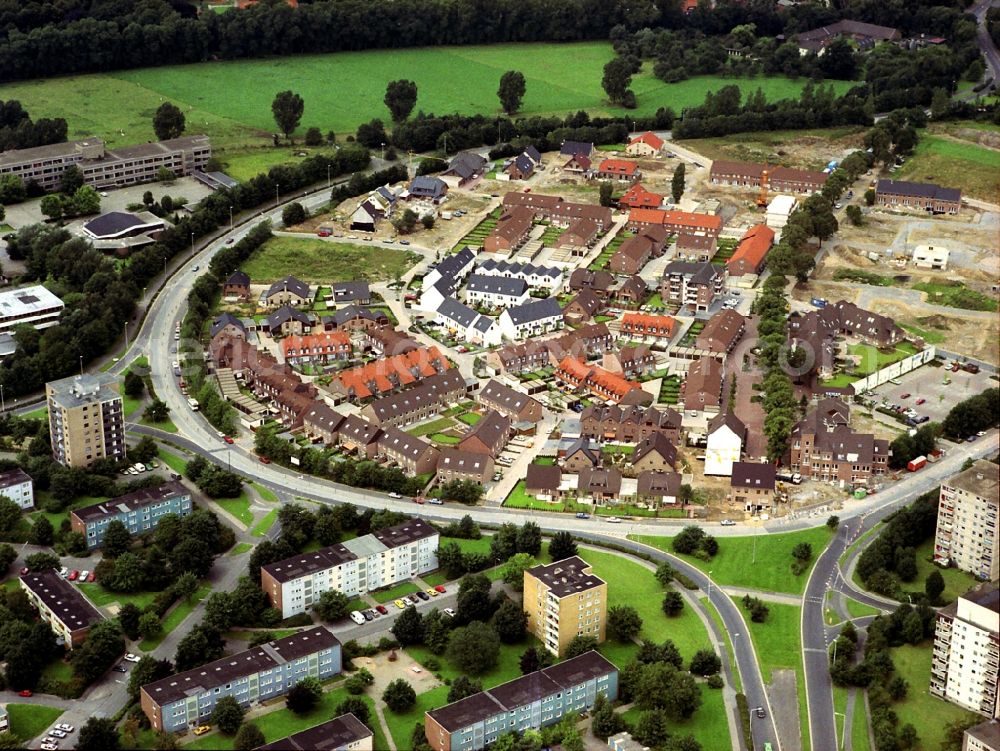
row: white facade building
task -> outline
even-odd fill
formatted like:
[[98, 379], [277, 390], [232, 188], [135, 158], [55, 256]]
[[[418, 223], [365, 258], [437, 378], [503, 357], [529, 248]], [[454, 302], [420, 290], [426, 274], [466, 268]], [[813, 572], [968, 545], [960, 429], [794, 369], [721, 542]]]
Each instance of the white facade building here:
[[483, 304], [494, 307], [514, 307], [522, 305], [529, 300], [529, 291], [528, 284], [523, 279], [507, 278], [476, 273], [469, 276], [465, 290], [465, 297], [467, 302], [473, 304]]
[[34, 509], [33, 480], [29, 475], [19, 468], [15, 468], [4, 472], [0, 472], [0, 496], [7, 497], [23, 509]]
[[499, 325], [503, 336], [513, 340], [518, 340], [537, 336], [563, 328], [564, 323], [561, 308], [555, 298], [549, 298], [528, 302], [520, 306], [506, 309], [499, 317]]
[[261, 585], [274, 607], [282, 612], [282, 619], [305, 612], [317, 602], [324, 591], [336, 590], [352, 597], [401, 582], [438, 568], [437, 553], [439, 534], [435, 529], [420, 519], [414, 518], [397, 525], [312, 552], [303, 554], [261, 567]]
[[704, 474], [716, 476], [732, 476], [733, 464], [740, 461], [746, 430], [745, 425], [731, 413], [719, 413], [708, 424], [707, 446], [705, 456]]
[[946, 270], [950, 252], [948, 248], [939, 246], [923, 245], [918, 245], [914, 250], [912, 258], [915, 266], [920, 268]]
[[984, 583], [958, 598], [956, 602], [938, 611], [936, 624], [930, 683], [931, 693], [968, 709], [993, 718], [998, 717], [998, 662], [1000, 658], [1000, 591], [995, 583]]
[[939, 499], [939, 509], [935, 539], [934, 556], [936, 563], [946, 566], [954, 565], [961, 570], [971, 573], [982, 580], [995, 580], [1000, 578], [1000, 549], [997, 538], [998, 507], [1000, 507], [1000, 466], [989, 461], [979, 459], [969, 468], [942, 482]]
[[785, 195], [778, 195], [773, 198], [767, 207], [766, 214], [766, 225], [773, 229], [779, 229], [784, 227], [787, 223], [790, 215], [797, 206], [797, 202], [794, 197]]

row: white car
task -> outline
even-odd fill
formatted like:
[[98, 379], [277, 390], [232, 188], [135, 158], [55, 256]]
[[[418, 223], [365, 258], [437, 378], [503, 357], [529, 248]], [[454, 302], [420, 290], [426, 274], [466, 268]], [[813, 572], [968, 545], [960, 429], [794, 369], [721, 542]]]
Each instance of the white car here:
[[389, 492], [388, 495], [390, 498], [397, 499], [401, 499], [402, 497], [400, 493], [396, 492]]
[[363, 615], [360, 611], [355, 610], [350, 613], [351, 620], [360, 625], [365, 623], [366, 621]]
[[133, 653], [125, 653], [124, 660], [129, 662], [138, 663], [141, 658]]
[[57, 737], [55, 738], [63, 739], [67, 737], [67, 733], [61, 730], [55, 729], [50, 731], [50, 735]]
[[66, 723], [60, 723], [55, 725], [55, 728], [59, 729], [65, 732], [70, 733], [74, 732], [75, 727]]
[[65, 567], [61, 567], [59, 574], [62, 578], [66, 578], [68, 576], [69, 570], [68, 568], [64, 566]]
[[450, 617], [454, 618], [456, 614], [454, 609], [450, 608], [444, 608], [442, 612]]
[[43, 751], [58, 751], [58, 744], [54, 742], [43, 741], [40, 745], [40, 749]]
[[611, 516], [606, 518], [607, 523], [621, 523], [622, 519], [616, 516]]
[[78, 582], [82, 583], [86, 582], [88, 575], [89, 577], [90, 570], [82, 570], [79, 575]]
[[723, 526], [735, 526], [736, 524], [735, 520], [729, 519], [724, 519], [719, 523]]

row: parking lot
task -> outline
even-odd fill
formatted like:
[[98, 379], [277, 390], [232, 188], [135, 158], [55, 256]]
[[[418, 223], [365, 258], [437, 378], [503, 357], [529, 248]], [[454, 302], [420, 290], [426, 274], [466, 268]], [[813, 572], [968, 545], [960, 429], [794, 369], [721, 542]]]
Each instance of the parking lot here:
[[[921, 416], [926, 415], [932, 421], [941, 422], [954, 404], [981, 392], [995, 383], [986, 372], [972, 374], [961, 370], [953, 372], [943, 367], [936, 367], [925, 365], [899, 378], [899, 385], [887, 383], [873, 390], [875, 394], [889, 403], [913, 408]], [[923, 403], [919, 405], [915, 402], [922, 399]], [[903, 398], [903, 394], [910, 394], [908, 398]], [[946, 377], [950, 382], [946, 383]]]

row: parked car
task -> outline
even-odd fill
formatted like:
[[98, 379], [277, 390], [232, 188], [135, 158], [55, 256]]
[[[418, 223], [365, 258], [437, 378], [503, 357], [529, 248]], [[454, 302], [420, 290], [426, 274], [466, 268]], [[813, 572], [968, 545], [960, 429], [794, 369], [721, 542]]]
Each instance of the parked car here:
[[50, 735], [60, 739], [63, 739], [67, 737], [67, 735], [65, 732], [58, 729], [54, 729], [50, 731]]
[[376, 606], [376, 609], [380, 614], [384, 615], [388, 614], [388, 610], [385, 605], [380, 604]]
[[78, 581], [81, 583], [86, 582], [91, 572], [88, 570], [84, 570], [79, 573]]
[[57, 723], [55, 727], [68, 733], [72, 733], [76, 729], [72, 725], [65, 723]]
[[388, 493], [389, 498], [400, 499], [403, 497], [400, 493], [392, 491]]
[[21, 575], [25, 575], [29, 573], [30, 569], [27, 567], [23, 567], [19, 570]]
[[96, 573], [92, 571], [88, 575], [87, 579], [87, 583], [91, 583], [95, 581], [96, 579]]
[[395, 599], [394, 602], [395, 606], [400, 609], [405, 609], [406, 605], [406, 601], [405, 603], [403, 599]]
[[121, 673], [126, 673], [127, 669], [122, 665], [117, 665], [112, 669], [116, 672]]
[[234, 444], [234, 439], [228, 435], [223, 437], [223, 440], [228, 444]]
[[370, 621], [374, 620], [375, 616], [369, 608], [361, 613], [365, 621]]
[[918, 406], [923, 404], [927, 401], [926, 400], [925, 398], [918, 398], [915, 403]]
[[33, 696], [33, 692], [29, 689], [26, 689], [19, 691], [18, 695], [22, 697], [29, 697]]
[[455, 610], [451, 608], [445, 608], [442, 612], [452, 618], [456, 615]]
[[439, 595], [439, 593], [436, 589], [432, 588], [429, 588], [425, 590], [426, 594], [427, 594], [432, 597], [435, 597]]
[[124, 659], [129, 662], [138, 663], [141, 658], [133, 653], [126, 653]]
[[259, 461], [264, 464], [269, 464], [272, 462], [271, 461], [268, 457], [264, 456], [259, 456]]
[[419, 592], [413, 593], [421, 600], [426, 601], [430, 599], [430, 598], [426, 592], [422, 591], [417, 591]]
[[622, 521], [620, 517], [615, 516], [611, 516], [606, 518], [607, 523], [619, 523]]
[[357, 624], [365, 624], [366, 620], [362, 613], [356, 610], [349, 614], [350, 619]]
[[766, 717], [766, 713], [765, 709], [761, 706], [760, 706], [755, 709], [755, 713], [758, 718], [762, 718]]
[[907, 399], [912, 395], [908, 392], [901, 394], [900, 397], [902, 399]]
[[61, 567], [61, 568], [59, 573], [62, 578], [66, 578], [69, 574], [69, 570], [66, 566]]
[[589, 519], [589, 514], [588, 514], [584, 512], [577, 512], [575, 515], [576, 518], [581, 519]]
[[405, 597], [405, 600], [409, 603], [415, 605], [419, 604], [420, 601], [415, 594], [410, 594]]
[[193, 731], [195, 735], [199, 736], [208, 733], [211, 729], [211, 725], [200, 725]]
[[446, 589], [444, 585], [437, 585], [433, 588], [439, 593], [445, 593]]
[[723, 526], [733, 526], [737, 523], [734, 520], [730, 519], [724, 519], [719, 523]]
[[441, 499], [437, 498], [430, 498], [427, 502], [433, 505], [444, 505], [444, 503]]

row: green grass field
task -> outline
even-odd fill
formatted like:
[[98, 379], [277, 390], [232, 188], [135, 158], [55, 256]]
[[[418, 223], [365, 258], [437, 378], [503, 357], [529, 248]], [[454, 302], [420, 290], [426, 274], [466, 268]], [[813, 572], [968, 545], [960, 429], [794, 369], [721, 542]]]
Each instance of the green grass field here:
[[[705, 684], [701, 684], [702, 705], [690, 719], [682, 722], [670, 722], [670, 734], [676, 736], [692, 735], [700, 744], [702, 751], [728, 751], [732, 748], [729, 734], [725, 703], [722, 691], [708, 688]], [[637, 723], [643, 712], [634, 707], [620, 714], [631, 724]]]
[[[791, 549], [800, 542], [811, 543], [814, 562], [827, 544], [831, 535], [826, 526], [787, 534], [760, 534], [755, 537], [719, 537], [719, 553], [709, 563], [687, 555], [677, 556], [706, 572], [711, 572], [712, 579], [718, 584], [794, 594], [802, 594], [808, 575], [808, 571], [796, 577], [791, 572]], [[630, 538], [673, 554], [670, 537], [628, 536]]]
[[[501, 110], [495, 92], [502, 72], [517, 67], [527, 78], [527, 90], [520, 114], [526, 116], [587, 110], [594, 114], [621, 116], [652, 115], [658, 107], [668, 105], [676, 111], [702, 103], [707, 92], [734, 83], [747, 95], [760, 87], [769, 100], [798, 96], [806, 81], [781, 78], [737, 79], [703, 76], [670, 85], [653, 78], [649, 64], [632, 80], [639, 106], [634, 111], [608, 105], [601, 84], [603, 67], [614, 55], [608, 42], [587, 42], [397, 49], [173, 66], [9, 84], [0, 87], [0, 99], [19, 99], [34, 117], [66, 117], [71, 139], [91, 135], [102, 136], [112, 147], [154, 140], [151, 117], [164, 98], [174, 102], [186, 113], [188, 133], [204, 132], [213, 137], [217, 149], [267, 142], [275, 128], [269, 105], [277, 92], [291, 87], [306, 100], [300, 131], [312, 125], [346, 134], [376, 116], [389, 123], [389, 112], [382, 101], [386, 82], [399, 78], [401, 69], [419, 86], [418, 110], [437, 113], [496, 114]], [[833, 82], [840, 93], [851, 87], [850, 82]]]
[[931, 562], [933, 555], [934, 541], [931, 537], [916, 548], [917, 577], [911, 584], [905, 585], [915, 589], [921, 589], [928, 575], [933, 571], [940, 572], [945, 583], [945, 588], [941, 596], [942, 604], [946, 604], [954, 601], [978, 583], [970, 573], [954, 568], [943, 569]]
[[933, 135], [923, 131], [914, 153], [899, 170], [893, 173], [893, 178], [898, 179], [934, 182], [949, 187], [961, 187], [964, 194], [990, 201], [996, 201], [1000, 180], [1000, 150], [987, 148], [976, 144]]
[[161, 461], [168, 466], [175, 472], [179, 474], [183, 474], [186, 468], [187, 463], [187, 459], [164, 449], [161, 447], [158, 452], [158, 456]]
[[914, 325], [903, 324], [899, 324], [902, 328], [911, 333], [924, 339], [927, 344], [938, 344], [943, 343], [947, 339], [946, 335], [940, 332], [922, 328]]
[[274, 509], [266, 514], [253, 528], [251, 532], [252, 535], [260, 537], [264, 536], [276, 522], [278, 510]]
[[383, 603], [389, 603], [402, 596], [416, 592], [420, 589], [414, 582], [407, 581], [388, 589], [371, 593], [376, 602]]
[[31, 704], [8, 704], [6, 708], [9, 714], [10, 732], [25, 742], [37, 736], [45, 730], [62, 715], [63, 710], [55, 708]]
[[890, 352], [884, 352], [870, 345], [858, 344], [848, 345], [849, 354], [860, 358], [858, 366], [853, 370], [858, 377], [863, 377], [916, 353], [916, 349], [910, 342], [902, 342]]
[[142, 640], [139, 644], [140, 649], [147, 652], [157, 648], [164, 638], [190, 615], [193, 610], [211, 591], [211, 586], [206, 584], [199, 587], [191, 597], [175, 606], [162, 620], [162, 630], [158, 636]]
[[245, 490], [237, 498], [223, 498], [213, 499], [213, 502], [244, 524], [249, 527], [253, 522], [253, 515], [250, 509], [250, 500]]
[[962, 283], [954, 280], [947, 280], [939, 282], [921, 282], [914, 284], [913, 288], [927, 293], [927, 302], [959, 309], [986, 311], [996, 311], [997, 303], [995, 299], [976, 290], [970, 289]]
[[141, 609], [149, 605], [156, 597], [157, 592], [120, 593], [107, 590], [100, 584], [96, 583], [79, 584], [78, 587], [95, 606], [105, 607], [115, 603], [121, 605], [132, 603]]
[[276, 237], [269, 239], [241, 268], [257, 283], [276, 281], [289, 273], [308, 283], [355, 280], [361, 278], [371, 281], [390, 280], [406, 272], [420, 257], [410, 252], [382, 247], [367, 247], [343, 243], [332, 243], [306, 236], [302, 238]]
[[[422, 722], [426, 711], [446, 706], [449, 687], [445, 685], [441, 685], [417, 696], [414, 705], [405, 712], [397, 713], [387, 708], [383, 709], [385, 720], [397, 749], [408, 749], [411, 745], [411, 736], [416, 722]], [[510, 652], [510, 648], [503, 651]]]
[[918, 646], [905, 645], [890, 651], [896, 670], [909, 684], [907, 696], [903, 701], [894, 703], [893, 708], [898, 716], [900, 726], [909, 723], [915, 727], [920, 740], [914, 748], [918, 751], [936, 751], [941, 747], [947, 725], [955, 721], [976, 716], [957, 706], [929, 694], [929, 687], [933, 646], [931, 641], [926, 641]]

